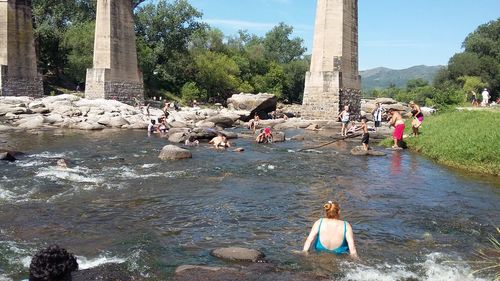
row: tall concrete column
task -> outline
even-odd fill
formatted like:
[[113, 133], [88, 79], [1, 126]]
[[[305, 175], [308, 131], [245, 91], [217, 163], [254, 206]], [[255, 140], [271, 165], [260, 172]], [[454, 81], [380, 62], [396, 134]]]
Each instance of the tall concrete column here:
[[34, 41], [32, 21], [31, 0], [0, 0], [0, 96], [27, 96], [38, 97], [43, 95], [43, 84], [41, 75], [37, 71], [37, 61]]
[[138, 68], [136, 44], [136, 40], [132, 10], [132, 4], [131, 0], [97, 0], [97, 14], [94, 47], [93, 68], [87, 70], [85, 95], [90, 99], [113, 99], [128, 103], [132, 103], [135, 99], [144, 100], [144, 94], [142, 74]]
[[302, 114], [302, 118], [313, 120], [332, 120], [336, 118], [340, 108], [346, 105], [350, 105], [353, 115], [359, 115], [361, 106], [360, 79], [358, 65], [358, 0], [317, 0], [317, 8], [313, 46], [310, 70], [306, 75]]

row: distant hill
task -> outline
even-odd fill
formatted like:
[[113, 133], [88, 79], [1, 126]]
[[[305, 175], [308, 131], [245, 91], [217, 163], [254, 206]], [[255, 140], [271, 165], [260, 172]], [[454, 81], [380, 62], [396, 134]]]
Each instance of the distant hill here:
[[381, 67], [359, 72], [362, 77], [362, 88], [364, 91], [368, 91], [379, 88], [380, 89], [386, 88], [393, 84], [397, 87], [405, 87], [408, 80], [421, 78], [426, 80], [432, 82], [436, 74], [444, 66], [428, 66], [422, 65], [420, 66], [415, 66], [407, 69], [397, 70]]

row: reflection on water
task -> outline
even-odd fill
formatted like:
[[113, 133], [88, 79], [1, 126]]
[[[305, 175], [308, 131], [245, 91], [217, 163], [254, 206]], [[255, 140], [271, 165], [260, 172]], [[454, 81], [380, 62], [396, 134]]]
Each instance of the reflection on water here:
[[[499, 184], [496, 178], [472, 178], [437, 165], [415, 154], [399, 151], [388, 151], [388, 156], [380, 158], [351, 157], [348, 153], [353, 144], [343, 142], [320, 150], [295, 153], [306, 144], [293, 142], [276, 145], [255, 145], [246, 140], [236, 140], [236, 146], [246, 148], [246, 153], [217, 152], [206, 146], [193, 149], [193, 159], [179, 162], [162, 162], [156, 157], [166, 140], [138, 132], [113, 131], [109, 132], [63, 132], [55, 135], [49, 132], [26, 136], [12, 135], [4, 137], [28, 154], [16, 163], [0, 163], [0, 275], [16, 279], [25, 276], [30, 256], [39, 248], [49, 243], [58, 243], [78, 254], [82, 262], [90, 266], [109, 261], [125, 261], [129, 267], [151, 277], [168, 278], [176, 266], [183, 264], [222, 264], [208, 254], [212, 248], [234, 245], [261, 249], [272, 259], [290, 270], [312, 271], [343, 280], [477, 280], [470, 276], [471, 269], [462, 265], [443, 264], [443, 260], [469, 259], [474, 249], [487, 243], [487, 235], [499, 224]], [[353, 224], [360, 254], [363, 258], [362, 265], [327, 255], [300, 256], [291, 253], [300, 249], [312, 223], [322, 215], [321, 205], [330, 198], [339, 201], [342, 207], [342, 215]], [[57, 158], [66, 158], [70, 164], [69, 169], [55, 168]]]

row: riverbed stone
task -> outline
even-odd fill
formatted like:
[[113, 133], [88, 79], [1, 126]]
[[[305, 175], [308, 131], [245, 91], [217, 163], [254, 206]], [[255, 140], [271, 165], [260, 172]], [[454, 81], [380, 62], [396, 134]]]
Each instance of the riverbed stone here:
[[77, 129], [84, 130], [102, 130], [106, 128], [107, 127], [103, 125], [92, 121], [88, 120], [86, 121], [80, 122], [75, 125], [76, 130]]
[[215, 125], [220, 127], [227, 128], [232, 127], [235, 121], [231, 117], [220, 115], [219, 115], [208, 118], [206, 121], [214, 123]]
[[169, 134], [168, 139], [169, 142], [176, 143], [184, 143], [189, 137], [189, 135], [183, 132], [179, 132], [177, 133]]
[[185, 149], [172, 145], [166, 145], [162, 150], [160, 153], [159, 158], [163, 160], [180, 160], [190, 158], [192, 158], [192, 154], [189, 150]]
[[0, 152], [0, 161], [6, 161], [13, 162], [17, 160], [10, 152]]
[[34, 115], [36, 116], [30, 116], [30, 118], [26, 118], [20, 121], [18, 127], [24, 129], [36, 129], [42, 127], [44, 122], [44, 117], [39, 115]]
[[370, 149], [368, 151], [364, 150], [363, 146], [357, 146], [351, 150], [351, 154], [355, 156], [384, 156], [387, 155], [383, 152]]
[[285, 142], [286, 138], [286, 137], [284, 132], [278, 132], [273, 134], [273, 142], [277, 143], [284, 142]]
[[266, 256], [262, 252], [258, 250], [239, 247], [228, 247], [226, 248], [219, 248], [212, 251], [211, 255], [221, 259], [233, 261], [238, 261], [257, 262], [262, 260]]
[[310, 273], [286, 271], [279, 268], [276, 265], [267, 263], [257, 263], [245, 267], [241, 266], [235, 267], [221, 267], [201, 266], [185, 265], [178, 268], [173, 279], [175, 281], [240, 281], [294, 281], [330, 281], [331, 279], [327, 276], [321, 276]]

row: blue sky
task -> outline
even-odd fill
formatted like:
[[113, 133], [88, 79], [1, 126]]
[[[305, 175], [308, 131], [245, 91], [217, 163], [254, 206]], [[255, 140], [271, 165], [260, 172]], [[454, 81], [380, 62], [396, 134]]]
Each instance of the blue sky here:
[[[500, 18], [500, 0], [359, 0], [359, 32], [360, 54], [360, 69], [363, 70], [381, 66], [398, 69], [406, 68], [416, 65], [445, 65], [452, 55], [461, 51], [461, 45], [465, 37], [479, 25]], [[227, 35], [235, 34], [239, 29], [245, 29], [254, 34], [263, 35], [279, 22], [284, 22], [295, 27], [295, 35], [304, 39], [305, 45], [310, 52], [313, 38], [313, 33], [316, 1], [312, 0], [189, 0], [192, 5], [204, 13], [203, 20], [211, 25], [220, 29]]]

